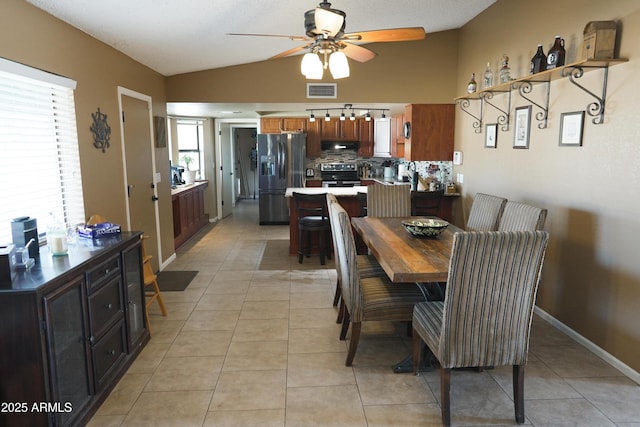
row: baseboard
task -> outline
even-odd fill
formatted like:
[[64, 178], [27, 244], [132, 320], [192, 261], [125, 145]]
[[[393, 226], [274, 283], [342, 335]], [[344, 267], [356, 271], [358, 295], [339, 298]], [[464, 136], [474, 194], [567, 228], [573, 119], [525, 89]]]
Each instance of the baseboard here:
[[536, 306], [533, 311], [540, 316], [544, 320], [573, 339], [593, 353], [618, 370], [630, 379], [640, 385], [640, 373], [636, 371], [618, 359], [578, 333], [543, 310]]

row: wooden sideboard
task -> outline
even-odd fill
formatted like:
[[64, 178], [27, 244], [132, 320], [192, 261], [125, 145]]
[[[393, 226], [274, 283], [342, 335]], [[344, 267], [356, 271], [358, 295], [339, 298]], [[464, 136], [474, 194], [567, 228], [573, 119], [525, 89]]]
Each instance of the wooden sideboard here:
[[0, 426], [59, 426], [84, 425], [108, 395], [149, 339], [144, 307], [145, 301], [142, 267], [140, 232], [124, 232], [119, 235], [94, 240], [79, 238], [77, 242], [70, 245], [68, 255], [52, 256], [48, 247], [42, 247], [33, 267], [27, 270], [18, 270], [11, 282], [0, 289], [0, 400], [3, 406], [0, 412]]
[[174, 233], [174, 244], [176, 250], [205, 225], [209, 222], [209, 214], [205, 213], [204, 200], [204, 192], [208, 185], [208, 181], [199, 181], [192, 185], [182, 187], [172, 190], [173, 219]]

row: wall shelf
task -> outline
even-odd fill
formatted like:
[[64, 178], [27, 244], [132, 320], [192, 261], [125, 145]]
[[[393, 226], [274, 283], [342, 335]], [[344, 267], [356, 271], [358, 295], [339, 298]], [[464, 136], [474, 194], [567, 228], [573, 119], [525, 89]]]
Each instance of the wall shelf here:
[[[483, 116], [485, 111], [484, 103], [498, 110], [500, 114], [497, 120], [503, 131], [508, 131], [511, 107], [511, 92], [517, 90], [521, 97], [537, 107], [540, 111], [535, 116], [539, 122], [538, 127], [542, 129], [546, 128], [549, 110], [550, 86], [551, 81], [566, 78], [574, 85], [596, 100], [587, 105], [586, 112], [593, 118], [592, 123], [597, 124], [603, 124], [604, 118], [608, 72], [609, 66], [627, 62], [629, 59], [615, 59], [595, 60], [591, 59], [579, 61], [556, 68], [520, 78], [469, 94], [455, 98], [454, 102], [464, 112], [474, 119], [473, 126], [476, 133], [482, 132]], [[598, 69], [603, 70], [603, 76], [600, 95], [595, 93], [579, 83], [579, 79], [587, 72]], [[508, 93], [505, 108], [500, 107], [493, 101], [494, 95]], [[530, 95], [537, 86], [543, 90], [543, 102], [535, 102]], [[478, 108], [471, 109], [472, 101], [479, 101]]]

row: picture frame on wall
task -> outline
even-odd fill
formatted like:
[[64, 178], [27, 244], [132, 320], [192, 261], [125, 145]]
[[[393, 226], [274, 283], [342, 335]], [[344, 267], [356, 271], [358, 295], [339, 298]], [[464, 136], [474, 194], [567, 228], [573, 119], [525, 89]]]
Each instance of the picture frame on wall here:
[[560, 127], [559, 144], [561, 146], [582, 146], [582, 142], [585, 112], [586, 111], [578, 111], [574, 112], [561, 113]]
[[167, 132], [166, 121], [165, 117], [159, 116], [155, 116], [153, 117], [155, 136], [155, 142], [157, 148], [166, 148], [167, 144]]
[[523, 107], [517, 107], [515, 110], [515, 118], [514, 135], [513, 148], [520, 149], [529, 149], [530, 128], [532, 105]]
[[485, 125], [485, 148], [497, 148], [498, 125], [497, 123], [494, 123]]

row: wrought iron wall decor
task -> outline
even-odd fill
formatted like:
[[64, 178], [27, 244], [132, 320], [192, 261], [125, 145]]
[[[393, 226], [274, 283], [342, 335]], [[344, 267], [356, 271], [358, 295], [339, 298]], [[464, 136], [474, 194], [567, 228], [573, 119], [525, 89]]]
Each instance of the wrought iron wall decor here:
[[107, 115], [101, 112], [99, 107], [96, 113], [92, 113], [93, 123], [90, 128], [93, 135], [94, 143], [94, 148], [101, 149], [103, 153], [109, 148], [109, 144], [111, 129], [107, 122]]

